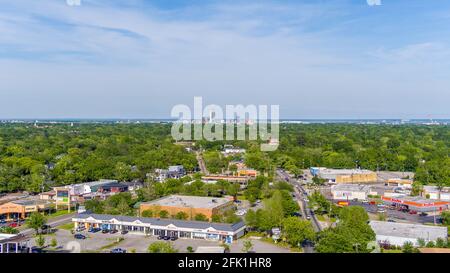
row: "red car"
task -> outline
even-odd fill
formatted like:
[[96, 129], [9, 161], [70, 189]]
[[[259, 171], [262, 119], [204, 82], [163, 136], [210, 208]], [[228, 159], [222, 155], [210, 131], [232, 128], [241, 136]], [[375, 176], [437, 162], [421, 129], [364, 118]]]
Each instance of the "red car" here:
[[411, 210], [410, 212], [409, 210], [409, 214], [417, 214], [417, 211], [415, 211]]
[[19, 226], [20, 225], [16, 222], [13, 222], [7, 225], [10, 227], [15, 228]]

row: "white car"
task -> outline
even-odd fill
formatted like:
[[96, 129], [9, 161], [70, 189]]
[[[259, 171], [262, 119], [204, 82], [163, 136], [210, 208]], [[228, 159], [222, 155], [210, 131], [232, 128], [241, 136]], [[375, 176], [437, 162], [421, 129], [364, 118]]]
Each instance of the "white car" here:
[[235, 214], [238, 216], [242, 216], [246, 214], [248, 212], [245, 210], [238, 210]]

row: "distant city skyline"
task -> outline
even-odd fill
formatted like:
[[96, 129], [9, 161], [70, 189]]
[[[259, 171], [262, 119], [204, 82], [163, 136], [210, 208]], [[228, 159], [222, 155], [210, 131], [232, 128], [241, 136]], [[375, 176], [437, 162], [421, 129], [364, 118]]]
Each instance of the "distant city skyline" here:
[[244, 0], [240, 1], [162, 0], [152, 1], [82, 0], [79, 6], [68, 5], [66, 0], [17, 0], [1, 2], [0, 10], [0, 119], [168, 119], [173, 106], [177, 104], [192, 105], [194, 96], [203, 96], [205, 104], [280, 105], [280, 119], [450, 119], [450, 27], [450, 2], [445, 0], [413, 0], [381, 1], [381, 5], [369, 5], [366, 0], [301, 0], [268, 1]]

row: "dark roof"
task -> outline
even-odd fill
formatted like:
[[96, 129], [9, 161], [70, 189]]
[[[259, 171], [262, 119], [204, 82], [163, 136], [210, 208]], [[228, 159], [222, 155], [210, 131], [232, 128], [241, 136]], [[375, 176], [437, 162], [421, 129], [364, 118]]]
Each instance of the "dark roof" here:
[[235, 224], [219, 223], [214, 223], [198, 221], [193, 221], [170, 219], [151, 218], [143, 217], [138, 217], [115, 215], [93, 214], [82, 213], [77, 215], [73, 218], [86, 219], [91, 217], [97, 220], [104, 221], [109, 221], [113, 219], [123, 222], [133, 222], [138, 220], [144, 223], [155, 225], [166, 226], [172, 224], [178, 227], [187, 228], [202, 229], [206, 229], [211, 227], [217, 230], [224, 231], [233, 232], [245, 226], [245, 222], [241, 221]]
[[110, 184], [101, 185], [98, 187], [103, 189], [106, 188], [113, 188], [115, 187], [124, 188], [129, 186], [121, 183], [108, 183]]

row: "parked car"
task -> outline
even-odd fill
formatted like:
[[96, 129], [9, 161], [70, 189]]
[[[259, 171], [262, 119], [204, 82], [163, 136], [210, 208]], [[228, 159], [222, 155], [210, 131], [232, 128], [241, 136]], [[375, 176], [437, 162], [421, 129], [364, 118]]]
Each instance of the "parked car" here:
[[409, 214], [417, 214], [417, 211], [411, 210], [410, 209]]
[[113, 249], [109, 252], [112, 253], [124, 253], [128, 252], [124, 249], [120, 248], [117, 248]]
[[2, 219], [0, 219], [0, 224], [6, 224], [6, 220]]
[[163, 240], [165, 236], [161, 235], [160, 235], [156, 238], [159, 240]]
[[12, 222], [7, 225], [10, 227], [15, 228], [19, 226], [20, 225], [16, 222]]
[[396, 222], [396, 221], [392, 219], [388, 219], [387, 222]]
[[428, 214], [423, 212], [418, 215], [422, 216], [428, 216]]
[[103, 229], [102, 232], [104, 234], [109, 233], [109, 230], [105, 229]]
[[127, 234], [129, 232], [126, 230], [122, 230], [121, 233], [123, 235]]
[[82, 234], [78, 234], [80, 233], [76, 234], [75, 233], [74, 238], [77, 239], [82, 240], [86, 239], [86, 236]]
[[109, 232], [110, 234], [114, 234], [118, 232], [119, 231], [112, 229], [114, 230], [110, 230]]
[[88, 232], [95, 233], [101, 230], [100, 228], [90, 228], [88, 231]]
[[179, 238], [175, 236], [171, 236], [173, 237], [170, 237], [171, 242], [172, 241], [175, 241]]
[[36, 246], [34, 246], [30, 248], [30, 253], [42, 253], [43, 251], [42, 249]]
[[311, 216], [310, 215], [306, 215], [306, 219], [309, 220], [311, 219]]
[[165, 236], [164, 235], [163, 240], [167, 241], [171, 240], [171, 237], [169, 236]]

